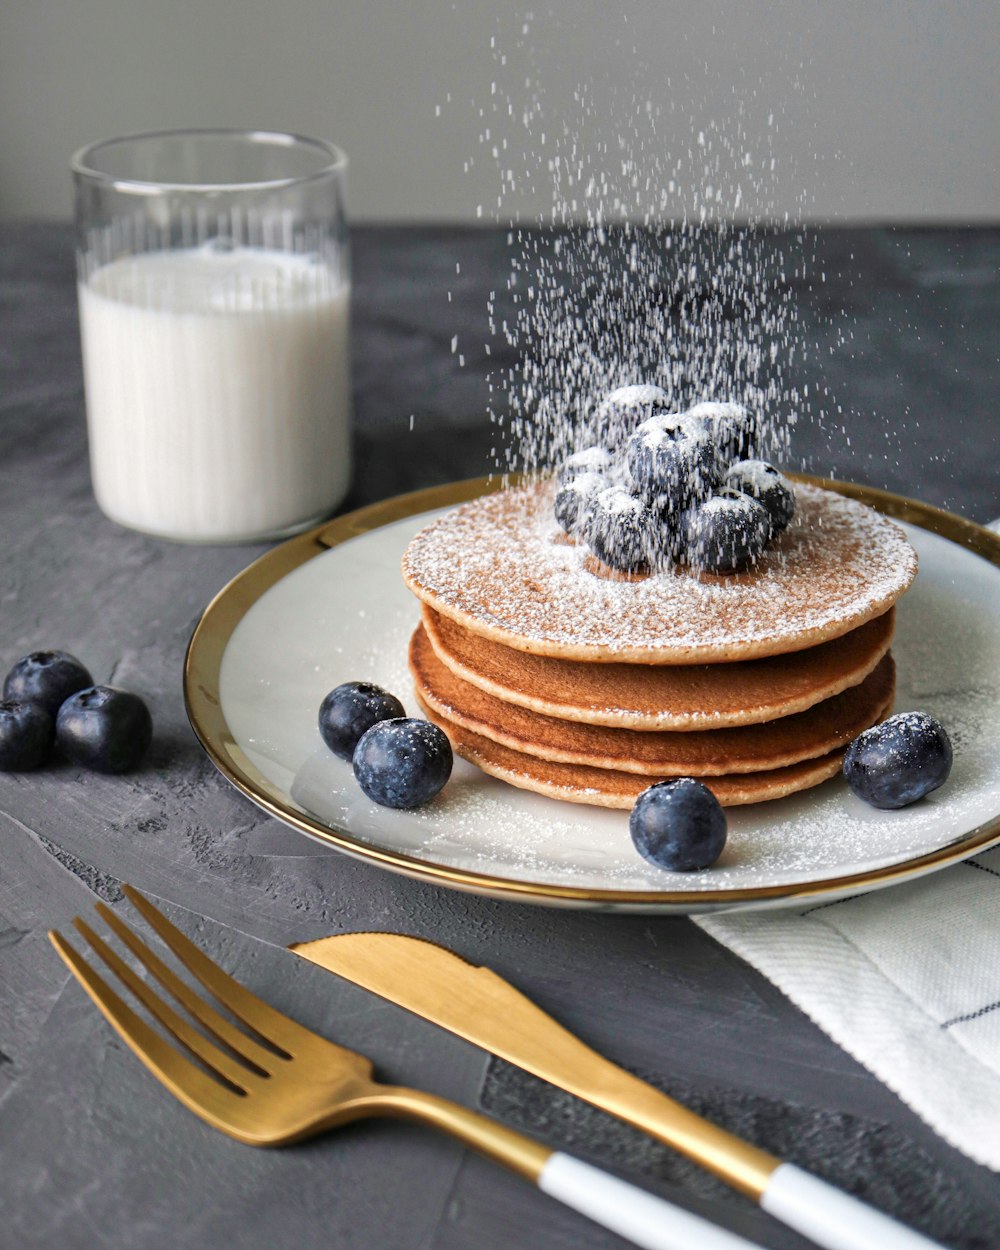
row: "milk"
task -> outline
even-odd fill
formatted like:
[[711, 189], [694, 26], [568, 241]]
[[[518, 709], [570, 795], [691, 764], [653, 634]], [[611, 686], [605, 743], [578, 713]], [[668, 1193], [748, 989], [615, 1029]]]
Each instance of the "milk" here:
[[286, 534], [330, 513], [346, 492], [350, 469], [350, 397], [348, 347], [349, 290], [327, 266], [310, 257], [274, 250], [207, 247], [154, 252], [118, 259], [93, 271], [79, 287], [79, 297], [92, 478], [97, 501], [109, 517], [133, 528], [169, 538], [191, 541], [237, 541]]

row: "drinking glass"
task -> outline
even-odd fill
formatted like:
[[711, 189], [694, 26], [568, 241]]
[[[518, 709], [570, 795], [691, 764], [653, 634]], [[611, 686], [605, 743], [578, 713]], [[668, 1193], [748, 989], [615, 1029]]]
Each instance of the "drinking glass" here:
[[182, 542], [242, 542], [283, 537], [319, 521], [336, 509], [349, 485], [351, 408], [348, 335], [350, 289], [348, 231], [344, 202], [345, 156], [336, 146], [317, 139], [276, 132], [205, 129], [136, 134], [94, 143], [73, 156], [78, 284], [91, 473], [96, 499], [108, 518], [137, 530]]

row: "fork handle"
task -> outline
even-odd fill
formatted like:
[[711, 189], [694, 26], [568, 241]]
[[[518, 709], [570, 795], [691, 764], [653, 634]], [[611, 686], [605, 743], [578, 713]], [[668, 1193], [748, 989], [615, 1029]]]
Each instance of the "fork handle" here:
[[734, 1250], [758, 1250], [756, 1244], [578, 1159], [546, 1147], [531, 1138], [481, 1114], [423, 1091], [378, 1085], [376, 1093], [358, 1101], [358, 1112], [415, 1120], [440, 1129], [474, 1149], [525, 1177], [547, 1194], [646, 1250]]

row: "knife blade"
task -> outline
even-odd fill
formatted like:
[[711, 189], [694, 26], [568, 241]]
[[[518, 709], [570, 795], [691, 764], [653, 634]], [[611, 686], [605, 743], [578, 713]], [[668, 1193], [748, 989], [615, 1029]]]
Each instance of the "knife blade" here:
[[289, 946], [299, 956], [390, 1001], [623, 1120], [690, 1157], [757, 1202], [769, 1213], [831, 1250], [934, 1250], [935, 1243], [817, 1178], [711, 1123], [595, 1052], [499, 975], [425, 939], [385, 932], [346, 933]]
[[475, 966], [449, 950], [426, 940], [392, 933], [350, 933], [291, 946], [295, 953], [393, 1002], [553, 1084], [628, 1121], [695, 1158], [754, 1198], [758, 1198], [780, 1160], [715, 1126], [599, 1055], [505, 980], [485, 967]]

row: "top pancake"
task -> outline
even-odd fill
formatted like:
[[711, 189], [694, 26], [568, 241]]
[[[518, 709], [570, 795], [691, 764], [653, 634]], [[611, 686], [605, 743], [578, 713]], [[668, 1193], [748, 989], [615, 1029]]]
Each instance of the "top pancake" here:
[[552, 516], [554, 483], [546, 482], [482, 497], [446, 513], [415, 535], [403, 558], [403, 576], [408, 586], [427, 605], [476, 634], [526, 653], [573, 660], [655, 664], [713, 663], [783, 654], [837, 638], [888, 610], [916, 575], [917, 557], [900, 528], [868, 506], [817, 487], [796, 484], [796, 517], [751, 571], [726, 576], [695, 574], [681, 567], [639, 580], [613, 580], [595, 576], [585, 568], [586, 548], [568, 542]]

